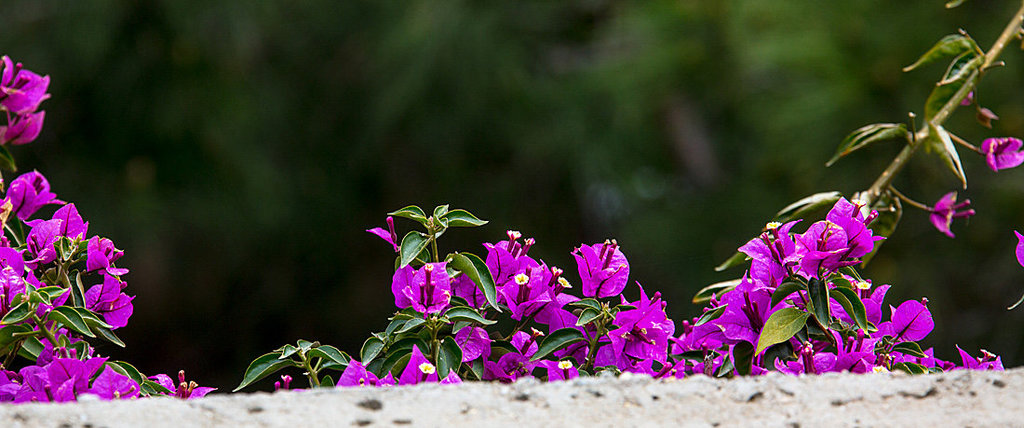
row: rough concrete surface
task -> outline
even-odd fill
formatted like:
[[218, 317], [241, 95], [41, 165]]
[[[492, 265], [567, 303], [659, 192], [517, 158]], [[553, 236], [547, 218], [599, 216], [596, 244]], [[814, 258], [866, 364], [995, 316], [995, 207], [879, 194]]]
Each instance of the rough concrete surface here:
[[445, 426], [591, 427], [672, 426], [690, 427], [747, 426], [814, 427], [868, 426], [939, 427], [1024, 426], [1024, 367], [1001, 372], [958, 371], [935, 375], [868, 374], [864, 375], [838, 374], [792, 377], [774, 373], [762, 377], [721, 380], [698, 376], [681, 380], [661, 381], [632, 376], [595, 378], [546, 384], [530, 379], [509, 385], [478, 383], [384, 388], [360, 388], [264, 393], [212, 395], [202, 399], [186, 401], [170, 398], [103, 402], [94, 400], [65, 404], [0, 405], [0, 427], [18, 427], [261, 426], [364, 426], [368, 427]]

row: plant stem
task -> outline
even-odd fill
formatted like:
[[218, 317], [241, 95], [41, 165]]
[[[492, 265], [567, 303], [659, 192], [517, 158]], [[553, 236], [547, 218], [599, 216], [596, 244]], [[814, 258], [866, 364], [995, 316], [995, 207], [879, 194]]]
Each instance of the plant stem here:
[[869, 208], [876, 202], [884, 190], [888, 189], [895, 176], [905, 165], [914, 154], [922, 141], [926, 141], [930, 133], [931, 126], [941, 126], [952, 113], [976, 86], [983, 71], [993, 65], [1009, 41], [1017, 37], [1024, 19], [1024, 0], [1020, 7], [1002, 33], [985, 55], [985, 60], [979, 69], [972, 72], [967, 78], [966, 82], [929, 121], [930, 126], [923, 128], [913, 134], [913, 142], [905, 146], [869, 188], [860, 194]]
[[311, 366], [309, 358], [304, 354], [306, 353], [300, 350], [300, 356], [303, 362], [303, 366], [307, 372], [307, 378], [309, 379], [310, 385], [317, 388], [321, 386], [318, 376], [317, 370]]
[[890, 185], [887, 189], [904, 202], [914, 207], [928, 212], [933, 212], [932, 208], [924, 204], [914, 200], [907, 197], [896, 189], [895, 187]]

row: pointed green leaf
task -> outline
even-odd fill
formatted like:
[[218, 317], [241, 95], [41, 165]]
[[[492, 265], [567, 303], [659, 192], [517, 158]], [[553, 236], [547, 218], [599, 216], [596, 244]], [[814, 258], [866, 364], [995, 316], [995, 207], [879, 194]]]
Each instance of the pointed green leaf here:
[[18, 323], [32, 316], [34, 312], [31, 304], [27, 300], [15, 306], [6, 313], [0, 320], [0, 325], [9, 325]]
[[[957, 79], [944, 84], [935, 86], [926, 101], [925, 106], [925, 123], [932, 123], [933, 119], [940, 110], [948, 104], [954, 102], [959, 103], [960, 96], [955, 100], [953, 99], [964, 86], [970, 82], [972, 86], [976, 82], [980, 72], [976, 68], [965, 75]], [[965, 92], [962, 96], [966, 96]]]
[[453, 337], [446, 337], [441, 342], [438, 349], [437, 364], [438, 378], [443, 379], [448, 375], [451, 370], [457, 370], [462, 362], [463, 352]]
[[593, 298], [585, 298], [570, 303], [567, 305], [583, 308], [591, 308], [597, 311], [602, 311], [602, 306], [600, 302]]
[[872, 143], [891, 139], [902, 138], [909, 140], [911, 136], [907, 129], [906, 125], [901, 123], [879, 123], [865, 126], [856, 130], [848, 136], [842, 141], [833, 157], [826, 164], [826, 168], [832, 165], [839, 159]]
[[399, 349], [393, 353], [389, 353], [387, 357], [383, 360], [383, 364], [381, 367], [383, 376], [378, 377], [384, 377], [388, 371], [397, 378], [407, 365], [412, 353], [411, 348]]
[[829, 192], [823, 192], [810, 195], [799, 200], [789, 205], [778, 212], [774, 217], [774, 221], [781, 222], [787, 222], [791, 220], [802, 218], [817, 210], [832, 206], [842, 197], [841, 193], [834, 191]]
[[388, 213], [388, 215], [406, 218], [413, 220], [425, 225], [427, 221], [427, 217], [424, 211], [419, 207], [414, 205], [410, 205], [401, 209]]
[[16, 164], [13, 155], [9, 152], [5, 146], [0, 146], [0, 167], [16, 173], [17, 170]]
[[71, 293], [72, 300], [75, 306], [80, 307], [86, 307], [86, 302], [84, 296], [84, 288], [81, 276], [82, 276], [80, 271], [76, 275], [75, 285], [74, 283], [71, 287]]
[[959, 55], [976, 48], [976, 44], [971, 39], [960, 34], [952, 34], [944, 37], [918, 59], [915, 63], [903, 68], [903, 72], [908, 72], [916, 68], [944, 57]]
[[583, 310], [578, 319], [575, 325], [578, 326], [583, 326], [588, 324], [592, 322], [601, 316], [601, 312], [592, 308], [588, 308]]
[[574, 328], [563, 328], [552, 332], [546, 336], [540, 344], [536, 353], [531, 357], [530, 361], [536, 361], [541, 359], [560, 349], [575, 343], [585, 340], [583, 333]]
[[98, 336], [103, 339], [108, 341], [122, 348], [126, 346], [122, 340], [113, 333], [111, 329], [97, 325], [95, 326], [91, 326], [91, 330]]
[[864, 305], [857, 292], [851, 288], [839, 287], [831, 289], [830, 296], [839, 303], [850, 318], [853, 319], [859, 328], [867, 332], [871, 330], [866, 319], [866, 310]]
[[333, 378], [329, 375], [325, 375], [320, 381], [320, 386], [323, 388], [331, 388], [335, 386], [335, 382]]
[[338, 370], [339, 365], [341, 370], [350, 363], [351, 357], [346, 353], [337, 349], [338, 348], [328, 345], [322, 345], [312, 349], [306, 355], [311, 358], [316, 357], [335, 363], [329, 368]]
[[802, 290], [806, 291], [807, 287], [799, 281], [785, 281], [776, 288], [771, 297], [771, 307], [775, 307], [778, 303], [782, 301], [787, 297], [795, 292]]
[[73, 308], [65, 306], [60, 306], [53, 309], [47, 316], [47, 320], [58, 322], [71, 330], [89, 337], [96, 337], [80, 314]]
[[427, 321], [421, 318], [413, 319], [407, 321], [402, 328], [395, 332], [396, 334], [400, 334], [408, 332], [422, 325]]
[[279, 359], [286, 359], [297, 353], [300, 349], [290, 344], [287, 344], [281, 347]]
[[[34, 329], [27, 325], [16, 325], [12, 326], [6, 326], [0, 329], [0, 357], [6, 355], [13, 350], [13, 346], [22, 338], [22, 334], [35, 331]], [[9, 351], [8, 348], [12, 348]]]
[[[714, 268], [715, 272], [720, 272], [725, 270], [745, 263], [749, 258], [747, 255], [741, 252], [736, 252], [736, 253], [719, 265]], [[693, 303], [701, 303], [695, 301]]]
[[741, 341], [733, 347], [733, 357], [736, 374], [743, 376], [749, 375], [752, 367], [754, 353], [754, 349], [753, 345], [746, 341]]
[[488, 221], [479, 219], [474, 215], [467, 211], [462, 209], [456, 209], [448, 212], [444, 217], [448, 222], [449, 227], [475, 227], [484, 225], [488, 223]]
[[254, 360], [247, 369], [239, 386], [235, 388], [232, 392], [236, 392], [256, 381], [260, 380], [286, 367], [298, 367], [298, 363], [290, 359], [282, 360], [278, 358], [279, 354], [275, 352], [271, 352], [263, 355]]
[[933, 145], [932, 147], [937, 151], [944, 161], [947, 166], [961, 182], [964, 189], [967, 189], [967, 179], [959, 156], [955, 146], [948, 132], [942, 126], [936, 125], [929, 125], [930, 133], [929, 140]]
[[445, 204], [436, 207], [433, 212], [433, 216], [436, 220], [440, 220], [445, 217], [448, 212], [449, 208], [449, 204]]
[[400, 263], [399, 268], [403, 268], [413, 261], [418, 255], [426, 249], [430, 241], [428, 236], [422, 233], [414, 231], [411, 231], [403, 237], [400, 247]]
[[375, 359], [384, 347], [384, 343], [381, 339], [374, 337], [369, 337], [364, 343], [360, 352], [361, 361], [364, 365], [368, 364]]
[[758, 342], [755, 354], [756, 356], [770, 346], [788, 340], [804, 327], [810, 314], [796, 308], [789, 307], [780, 309], [772, 314], [766, 322], [762, 329]]
[[918, 343], [910, 341], [904, 342], [898, 344], [893, 347], [893, 352], [899, 352], [910, 355], [920, 358], [926, 358], [928, 357], [923, 351]]
[[491, 274], [483, 260], [471, 253], [458, 253], [453, 256], [450, 266], [468, 276], [484, 294], [485, 297], [490, 306], [501, 312], [501, 310], [498, 306], [495, 285]]
[[491, 325], [496, 323], [497, 321], [487, 319], [475, 309], [463, 306], [461, 307], [454, 307], [445, 312], [444, 317], [445, 317], [452, 321], [470, 321], [485, 325]]
[[813, 308], [813, 314], [818, 321], [824, 326], [828, 326], [831, 320], [829, 309], [829, 296], [828, 289], [825, 282], [815, 278], [811, 278], [808, 285], [808, 290], [811, 304]]
[[905, 362], [895, 364], [893, 367], [894, 370], [899, 370], [905, 372], [909, 374], [926, 374], [929, 372], [927, 368], [922, 365], [915, 363]]
[[942, 80], [938, 81], [938, 85], [946, 85], [967, 77], [968, 73], [980, 67], [984, 61], [984, 57], [974, 52], [965, 52], [956, 58], [951, 62], [943, 76]]
[[699, 319], [693, 324], [694, 327], [702, 325], [706, 323], [714, 320], [718, 318], [723, 314], [727, 307], [726, 304], [718, 307], [714, 308], [703, 313]]
[[740, 283], [742, 279], [734, 279], [732, 280], [724, 281], [709, 285], [700, 290], [693, 298], [692, 302], [696, 304], [702, 304], [710, 301], [712, 297], [716, 295], [720, 297], [722, 295], [735, 288]]

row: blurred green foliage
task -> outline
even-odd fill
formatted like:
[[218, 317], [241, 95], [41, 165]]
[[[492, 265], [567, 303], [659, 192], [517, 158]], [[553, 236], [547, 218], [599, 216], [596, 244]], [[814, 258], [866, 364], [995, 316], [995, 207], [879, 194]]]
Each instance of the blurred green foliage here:
[[[943, 70], [935, 65], [905, 75], [899, 71], [942, 36], [964, 27], [986, 48], [1009, 19], [1015, 2], [975, 0], [949, 12], [940, 1], [765, 2], [752, 0], [615, 2], [606, 0], [401, 2], [355, 1], [251, 2], [8, 0], [0, 17], [0, 51], [53, 78], [41, 140], [16, 150], [21, 165], [44, 172], [61, 198], [76, 202], [93, 229], [124, 248], [136, 314], [122, 334], [129, 348], [105, 350], [151, 373], [188, 369], [191, 377], [224, 389], [237, 382], [251, 358], [297, 337], [315, 338], [353, 352], [369, 331], [382, 328], [393, 309], [389, 287], [393, 253], [365, 229], [383, 224], [384, 213], [408, 204], [453, 203], [492, 221], [486, 228], [453, 232], [450, 241], [475, 252], [511, 227], [539, 240], [531, 254], [574, 272], [569, 250], [580, 243], [618, 238], [645, 288], [662, 290], [677, 321], [700, 310], [688, 300], [699, 287], [741, 274], [711, 270], [785, 205], [810, 193], [835, 189], [848, 194], [866, 188], [899, 148], [896, 144], [875, 146], [826, 169], [823, 165], [846, 134], [867, 123], [902, 121], [908, 111], [921, 111], [926, 95]], [[938, 322], [932, 341], [940, 357], [955, 358], [953, 344], [1001, 353], [1007, 365], [1019, 365], [1024, 343], [1018, 328], [1024, 315], [1003, 310], [1024, 292], [1024, 271], [1014, 262], [1012, 228], [1024, 229], [1024, 169], [991, 173], [979, 157], [963, 154], [972, 186], [966, 193], [979, 213], [950, 240], [930, 228], [925, 213], [911, 211], [866, 273], [877, 281], [895, 284], [889, 301], [927, 295]], [[1024, 136], [1024, 62], [1013, 48], [1004, 55], [1007, 66], [986, 75], [977, 98], [1002, 117], [992, 132], [979, 127], [965, 108], [946, 126], [973, 142], [995, 135]], [[919, 156], [896, 182], [904, 192], [930, 203], [958, 184], [937, 159]]]

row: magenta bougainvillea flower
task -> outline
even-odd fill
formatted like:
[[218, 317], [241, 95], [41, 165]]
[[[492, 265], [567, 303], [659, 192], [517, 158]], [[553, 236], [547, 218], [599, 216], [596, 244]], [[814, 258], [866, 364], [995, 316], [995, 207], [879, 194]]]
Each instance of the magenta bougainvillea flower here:
[[800, 256], [797, 252], [796, 244], [789, 232], [799, 221], [794, 221], [783, 224], [769, 223], [766, 227], [766, 231], [738, 249], [752, 259], [750, 275], [772, 288], [777, 287], [785, 277], [789, 275], [793, 267], [799, 264]]
[[499, 287], [511, 281], [516, 274], [523, 272], [527, 269], [539, 267], [539, 263], [527, 254], [529, 250], [535, 242], [532, 238], [526, 238], [522, 244], [517, 241], [523, 236], [517, 231], [507, 230], [508, 240], [500, 241], [494, 244], [486, 243], [484, 245], [488, 252], [485, 263], [493, 277], [495, 285]]
[[934, 322], [931, 314], [926, 306], [927, 300], [921, 301], [910, 300], [903, 302], [897, 309], [890, 306], [891, 314], [891, 320], [878, 325], [879, 333], [892, 336], [899, 342], [906, 341], [917, 341], [926, 337], [934, 328]]
[[21, 145], [29, 143], [35, 140], [41, 132], [45, 117], [45, 111], [38, 111], [40, 112], [11, 116], [7, 126], [0, 126], [0, 145]]
[[591, 245], [581, 245], [572, 254], [576, 261], [582, 284], [582, 294], [587, 297], [610, 297], [619, 295], [626, 285], [629, 275], [629, 263], [615, 241], [606, 240], [604, 243]]
[[33, 226], [26, 239], [27, 249], [27, 253], [34, 258], [25, 262], [31, 267], [35, 267], [41, 264], [49, 263], [55, 260], [57, 256], [54, 245], [60, 234], [61, 224], [61, 220], [40, 220], [33, 222]]
[[16, 64], [7, 56], [3, 56], [0, 60], [2, 64], [2, 72], [0, 72], [0, 107], [15, 114], [23, 114], [33, 112], [37, 109], [41, 102], [48, 98], [47, 88], [50, 80], [48, 76], [41, 76], [31, 71], [23, 69], [21, 62]]
[[461, 378], [456, 374], [454, 370], [450, 371], [444, 379], [439, 379], [436, 366], [430, 362], [426, 358], [417, 346], [413, 346], [411, 355], [407, 364], [398, 380], [398, 385], [413, 385], [428, 382], [435, 382], [443, 384], [448, 384], [461, 383]]
[[999, 170], [1013, 168], [1018, 166], [1024, 163], [1024, 151], [1020, 151], [1024, 143], [1021, 139], [1007, 137], [1005, 138], [991, 138], [984, 140], [981, 149], [986, 158], [986, 162], [992, 170], [998, 172]]
[[570, 380], [579, 377], [579, 369], [575, 366], [571, 360], [551, 361], [553, 360], [544, 360], [539, 363], [539, 366], [545, 368], [547, 372], [547, 381], [555, 381]]
[[393, 277], [392, 286], [396, 306], [400, 308], [412, 307], [419, 312], [428, 313], [438, 313], [448, 307], [451, 299], [451, 282], [446, 269], [446, 263], [429, 263], [417, 270], [409, 266], [397, 270]]
[[535, 315], [552, 300], [552, 296], [561, 270], [557, 268], [549, 269], [542, 265], [536, 268], [531, 267], [515, 275], [512, 281], [507, 282], [498, 289], [502, 302], [510, 308], [511, 318], [518, 321]]
[[112, 263], [119, 259], [123, 256], [123, 251], [116, 248], [110, 239], [94, 236], [89, 239], [87, 246], [86, 270], [90, 272], [102, 270], [111, 275], [123, 275], [128, 273], [128, 269], [114, 267]]
[[169, 391], [176, 397], [182, 399], [191, 399], [200, 398], [216, 390], [218, 388], [208, 387], [201, 387], [194, 381], [186, 381], [184, 369], [178, 372], [178, 382], [176, 386], [171, 377], [165, 374], [160, 374], [148, 377]]
[[56, 195], [50, 192], [50, 185], [44, 176], [38, 172], [33, 171], [19, 176], [11, 182], [6, 194], [5, 201], [9, 201], [12, 205], [12, 211], [21, 220], [27, 220], [40, 208], [49, 204], [63, 204], [64, 202], [56, 199]]
[[92, 286], [85, 293], [86, 307], [90, 310], [103, 316], [105, 321], [115, 329], [125, 326], [133, 311], [133, 306], [131, 302], [134, 298], [121, 291], [128, 285], [116, 277], [105, 273], [103, 283]]
[[1015, 252], [1018, 263], [1024, 268], [1024, 235], [1017, 231], [1013, 231], [1018, 239], [1018, 243], [1016, 247], [1016, 251]]
[[140, 391], [140, 385], [134, 380], [127, 376], [118, 373], [108, 366], [106, 366], [97, 378], [93, 382], [90, 392], [99, 396], [100, 398], [109, 400], [114, 399], [119, 399], [134, 398], [138, 396]]
[[957, 369], [982, 370], [1004, 370], [1000, 357], [985, 350], [981, 350], [982, 356], [977, 358], [973, 357], [957, 345], [956, 347], [962, 359], [962, 366], [954, 367]]
[[534, 330], [532, 335], [518, 330], [509, 342], [516, 351], [503, 354], [497, 361], [485, 361], [484, 379], [494, 379], [505, 382], [512, 382], [520, 378], [529, 377], [538, 363], [529, 359], [540, 349], [536, 339], [541, 336], [541, 332]]
[[756, 347], [762, 329], [771, 314], [787, 305], [784, 301], [779, 303], [775, 307], [771, 307], [771, 290], [764, 286], [760, 286], [748, 277], [744, 276], [735, 289], [725, 294], [722, 301], [726, 308], [722, 315], [713, 322], [722, 329], [723, 336], [729, 339], [728, 343], [733, 344], [743, 341], [748, 342]]
[[394, 224], [394, 220], [392, 216], [387, 216], [386, 221], [388, 226], [388, 230], [379, 227], [366, 230], [368, 232], [374, 234], [392, 245], [395, 252], [399, 252], [398, 237], [395, 231]]
[[336, 387], [371, 386], [377, 386], [379, 382], [378, 377], [371, 372], [366, 370], [365, 366], [357, 360], [351, 360], [336, 383]]
[[[83, 220], [73, 203], [69, 203], [61, 207], [55, 212], [50, 221], [57, 221], [58, 227], [55, 232], [59, 236], [65, 236], [72, 239], [84, 239], [87, 234], [88, 228], [88, 223]], [[32, 220], [25, 223], [29, 226], [35, 228], [36, 226], [45, 222], [44, 220]]]
[[612, 330], [608, 333], [611, 343], [612, 351], [616, 354], [622, 354], [638, 359], [651, 359], [664, 363], [667, 359], [668, 340], [675, 332], [673, 323], [667, 316], [665, 312], [666, 303], [661, 300], [659, 291], [649, 299], [641, 286], [637, 284], [640, 289], [640, 298], [635, 302], [625, 303], [637, 308], [618, 312], [614, 324], [619, 328]]
[[458, 331], [455, 336], [455, 340], [463, 352], [462, 362], [467, 362], [475, 360], [481, 357], [485, 359], [489, 358], [491, 351], [491, 340], [486, 330], [481, 327], [477, 327], [467, 326]]
[[956, 199], [957, 195], [956, 192], [950, 192], [943, 196], [935, 205], [931, 210], [930, 220], [936, 229], [945, 234], [951, 238], [955, 237], [950, 228], [953, 218], [962, 218], [972, 216], [976, 212], [972, 209], [965, 209], [971, 204], [969, 199], [957, 204]]

